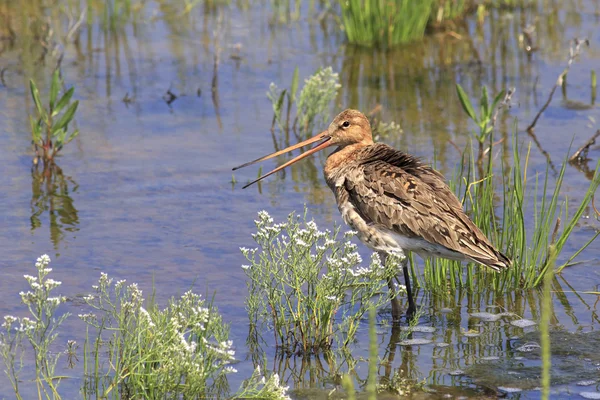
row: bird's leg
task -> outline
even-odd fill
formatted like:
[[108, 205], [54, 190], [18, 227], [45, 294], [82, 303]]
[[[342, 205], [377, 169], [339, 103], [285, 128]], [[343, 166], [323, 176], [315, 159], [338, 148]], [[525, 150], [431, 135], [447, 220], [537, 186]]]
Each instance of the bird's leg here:
[[[391, 298], [392, 316], [393, 322], [397, 322], [400, 321], [401, 315], [401, 308], [400, 303], [397, 297], [397, 293], [393, 281], [393, 276], [387, 279], [388, 288], [393, 297]], [[384, 266], [387, 260], [387, 253], [383, 252], [378, 252], [380, 256], [381, 261]]]
[[415, 314], [416, 310], [412, 294], [410, 279], [408, 268], [408, 257], [405, 257], [402, 261], [402, 267], [404, 275], [406, 289], [407, 293], [407, 297], [409, 306], [407, 310], [407, 319], [410, 319]]

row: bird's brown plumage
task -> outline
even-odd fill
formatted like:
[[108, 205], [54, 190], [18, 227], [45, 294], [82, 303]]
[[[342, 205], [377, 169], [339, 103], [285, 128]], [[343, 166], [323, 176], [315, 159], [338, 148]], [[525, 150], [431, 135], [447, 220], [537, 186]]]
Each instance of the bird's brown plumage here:
[[424, 256], [433, 255], [460, 260], [471, 260], [497, 270], [511, 266], [509, 259], [497, 251], [481, 231], [464, 212], [461, 203], [444, 182], [442, 175], [414, 157], [383, 144], [378, 143], [359, 147], [349, 154], [351, 161], [326, 170], [326, 180], [336, 195], [339, 207], [346, 222], [359, 232], [368, 231], [361, 239], [372, 249], [386, 251], [392, 247], [384, 238], [371, 237], [388, 233], [408, 239], [403, 249], [413, 251]]

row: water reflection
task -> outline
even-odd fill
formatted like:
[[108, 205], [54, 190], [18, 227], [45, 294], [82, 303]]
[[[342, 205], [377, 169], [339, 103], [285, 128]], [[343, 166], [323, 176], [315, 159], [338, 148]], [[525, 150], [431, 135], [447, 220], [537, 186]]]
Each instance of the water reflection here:
[[[381, 357], [378, 361], [378, 386], [391, 394], [414, 390], [424, 383], [427, 389], [440, 393], [448, 393], [456, 389], [468, 391], [472, 394], [495, 394], [500, 385], [511, 385], [526, 391], [539, 385], [539, 335], [533, 321], [539, 320], [542, 298], [538, 290], [519, 291], [503, 294], [488, 291], [476, 292], [458, 289], [455, 293], [433, 293], [426, 291], [419, 301], [425, 313], [415, 327], [387, 325], [384, 321], [389, 319], [389, 315], [382, 311], [377, 341]], [[369, 338], [363, 331], [355, 347], [313, 355], [282, 354], [278, 351], [272, 352], [270, 331], [262, 335], [252, 328], [248, 337], [249, 357], [254, 364], [278, 373], [286, 384], [301, 390], [300, 397], [308, 390], [340, 390], [342, 375], [349, 374], [362, 389], [366, 383], [367, 359], [363, 358]], [[579, 376], [589, 377], [592, 372], [587, 365], [574, 366], [575, 359], [587, 358], [593, 360], [597, 358], [593, 353], [600, 336], [586, 332], [585, 322], [578, 319], [573, 310], [583, 307], [591, 311], [591, 324], [598, 322], [597, 304], [589, 304], [581, 294], [571, 292], [568, 282], [562, 276], [554, 279], [552, 289], [555, 300], [551, 311], [552, 351], [555, 361], [553, 376], [568, 366], [577, 370], [562, 377], [558, 384], [575, 384]], [[567, 314], [580, 333], [567, 333], [559, 315]], [[569, 352], [564, 343], [572, 344]]]
[[56, 251], [58, 252], [60, 242], [65, 238], [65, 232], [78, 232], [79, 220], [78, 212], [71, 197], [73, 193], [77, 192], [78, 185], [72, 177], [66, 176], [58, 165], [53, 164], [41, 166], [37, 165], [33, 167], [31, 172], [32, 182], [31, 213], [30, 221], [32, 232], [44, 225], [43, 221], [47, 219], [46, 223], [48, 224], [50, 233], [50, 238]]

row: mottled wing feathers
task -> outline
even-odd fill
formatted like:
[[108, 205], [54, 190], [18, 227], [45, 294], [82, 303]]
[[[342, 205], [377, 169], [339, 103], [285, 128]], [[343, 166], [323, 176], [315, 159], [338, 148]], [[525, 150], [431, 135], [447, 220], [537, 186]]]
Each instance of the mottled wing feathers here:
[[432, 244], [439, 245], [463, 255], [467, 258], [497, 270], [510, 267], [510, 260], [494, 248], [482, 232], [469, 218], [464, 212], [461, 203], [446, 185], [442, 175], [422, 163], [416, 158], [398, 151], [384, 144], [377, 144], [360, 150], [365, 153], [356, 157], [352, 167], [346, 170], [344, 185], [349, 195], [349, 200], [366, 221], [408, 238], [421, 238]]

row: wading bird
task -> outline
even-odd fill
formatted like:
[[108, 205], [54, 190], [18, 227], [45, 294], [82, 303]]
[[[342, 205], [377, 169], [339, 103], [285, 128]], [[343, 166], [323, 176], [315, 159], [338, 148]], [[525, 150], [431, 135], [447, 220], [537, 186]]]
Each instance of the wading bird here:
[[[324, 169], [325, 180], [333, 192], [344, 221], [355, 231], [362, 242], [381, 256], [383, 263], [389, 253], [403, 258], [402, 265], [409, 305], [407, 315], [412, 316], [416, 309], [412, 296], [406, 252], [411, 251], [423, 257], [433, 256], [455, 260], [476, 262], [497, 271], [510, 267], [511, 261], [494, 247], [481, 231], [464, 212], [461, 203], [445, 183], [442, 175], [415, 157], [381, 143], [374, 143], [369, 121], [361, 112], [349, 109], [338, 114], [326, 130], [307, 140], [234, 168], [234, 170], [319, 142], [316, 146], [243, 187], [245, 188], [316, 152], [331, 146], [338, 146], [327, 158]], [[392, 298], [392, 315], [395, 321], [400, 318], [400, 307], [397, 298]], [[396, 293], [390, 279], [388, 285], [391, 292]]]

